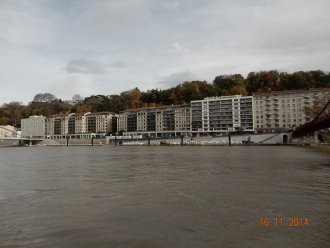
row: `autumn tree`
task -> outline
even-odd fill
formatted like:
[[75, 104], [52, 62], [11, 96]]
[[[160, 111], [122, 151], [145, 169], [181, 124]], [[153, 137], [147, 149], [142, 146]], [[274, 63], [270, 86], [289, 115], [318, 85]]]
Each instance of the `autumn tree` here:
[[0, 113], [0, 118], [2, 118], [2, 122], [3, 122], [7, 125], [9, 124], [14, 126], [15, 127], [20, 127], [20, 121], [24, 112], [25, 108], [25, 107], [22, 103], [18, 102], [10, 102], [10, 103], [2, 105]]
[[10, 118], [8, 117], [3, 116], [1, 117], [0, 118], [0, 125], [10, 125], [11, 123]]
[[[85, 106], [85, 108], [92, 112], [99, 112], [108, 111], [109, 107], [110, 101], [108, 97], [104, 95], [93, 95], [89, 97], [85, 97], [84, 104], [78, 104], [78, 106], [86, 105]], [[82, 109], [81, 107], [80, 109]]]
[[275, 90], [279, 90], [281, 86], [280, 83], [280, 73], [275, 70], [271, 70], [273, 71], [269, 71], [251, 72], [249, 73], [246, 80], [246, 88], [249, 94], [251, 94], [257, 92], [270, 92]]
[[213, 81], [213, 86], [215, 89], [218, 95], [222, 96], [225, 95], [229, 95], [238, 94], [247, 95], [247, 92], [244, 77], [240, 74], [234, 74], [232, 75], [221, 75], [216, 77]]
[[129, 91], [128, 91], [127, 95], [130, 102], [129, 107], [132, 109], [136, 109], [142, 107], [143, 105], [141, 101], [141, 98], [142, 94], [140, 90], [137, 87], [133, 89]]

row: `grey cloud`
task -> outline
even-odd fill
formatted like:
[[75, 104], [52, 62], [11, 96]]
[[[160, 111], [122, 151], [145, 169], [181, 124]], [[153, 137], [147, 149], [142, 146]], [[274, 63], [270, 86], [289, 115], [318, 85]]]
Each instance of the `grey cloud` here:
[[127, 64], [125, 62], [121, 61], [117, 61], [110, 64], [110, 66], [114, 68], [123, 68], [127, 67]]
[[159, 82], [160, 82], [160, 85], [165, 87], [176, 86], [176, 85], [186, 81], [195, 80], [196, 80], [196, 76], [192, 73], [189, 71], [184, 71], [182, 72], [174, 73], [168, 76], [164, 77], [161, 78]]
[[53, 21], [53, 16], [49, 14], [47, 19], [43, 19], [43, 17], [39, 13], [45, 10], [43, 7], [36, 4], [32, 4], [27, 1], [22, 1], [18, 3], [18, 1], [0, 1], [0, 45], [6, 44], [12, 46], [16, 46], [16, 49], [21, 47], [35, 45], [33, 46], [45, 44], [50, 41], [51, 31], [49, 31], [53, 29], [52, 19]]
[[136, 29], [144, 26], [146, 20], [150, 15], [150, 9], [154, 0], [143, 0], [139, 1], [125, 0], [119, 1], [87, 1], [82, 8], [77, 11], [77, 18], [74, 29], [79, 32], [88, 40], [96, 40], [99, 42], [104, 42], [109, 41], [115, 38], [119, 35], [121, 36], [125, 34], [128, 35]]
[[107, 72], [107, 71], [104, 65], [101, 63], [97, 61], [88, 59], [75, 59], [69, 61], [67, 66], [66, 67], [66, 71], [69, 73], [73, 73], [92, 74], [102, 74]]
[[[94, 92], [106, 89], [111, 84], [111, 90], [118, 92], [142, 85], [149, 88], [173, 86], [186, 80], [211, 80], [217, 75], [222, 74], [239, 73], [246, 74], [251, 71], [270, 69], [280, 69], [284, 71], [319, 69], [328, 71], [330, 66], [330, 29], [329, 0], [220, 0], [166, 0], [161, 1], [151, 0], [123, 0], [35, 1], [11, 1], [0, 1], [0, 51], [1, 55], [0, 81], [6, 82], [14, 93], [15, 87], [27, 81], [36, 93], [52, 80], [63, 78], [63, 74], [57, 68], [63, 68], [63, 61], [67, 62], [64, 77], [81, 76], [89, 82], [80, 86]], [[17, 99], [17, 93], [12, 97]]]
[[174, 1], [172, 2], [168, 2], [164, 3], [164, 5], [166, 8], [175, 9], [173, 10], [178, 10], [178, 9], [180, 5], [180, 1]]
[[60, 98], [69, 99], [75, 94], [78, 94], [88, 96], [91, 94], [93, 88], [90, 80], [89, 75], [81, 74], [68, 74], [63, 77], [59, 79], [54, 81], [49, 87], [48, 90], [53, 93]]

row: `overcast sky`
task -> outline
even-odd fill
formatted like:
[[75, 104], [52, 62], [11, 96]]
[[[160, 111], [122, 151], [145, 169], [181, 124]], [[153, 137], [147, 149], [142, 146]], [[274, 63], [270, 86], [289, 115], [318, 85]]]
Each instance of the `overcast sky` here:
[[0, 104], [12, 101], [20, 101], [26, 103], [31, 100], [36, 93], [50, 92], [62, 99], [70, 99], [76, 93], [84, 97], [94, 94], [108, 95], [138, 87], [142, 90], [157, 88], [162, 89], [170, 87], [187, 80], [206, 80], [211, 83], [215, 76], [223, 74], [241, 73], [245, 76], [252, 71], [276, 69], [282, 71], [312, 70], [317, 68], [329, 72], [330, 64], [330, 0], [131, 0], [0, 0]]

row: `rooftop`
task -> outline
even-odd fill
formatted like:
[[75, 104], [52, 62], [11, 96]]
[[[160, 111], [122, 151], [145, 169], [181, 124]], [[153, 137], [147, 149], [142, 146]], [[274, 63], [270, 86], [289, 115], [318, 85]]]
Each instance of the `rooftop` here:
[[292, 90], [276, 91], [268, 92], [254, 93], [253, 96], [259, 96], [276, 95], [291, 94], [295, 94], [311, 92], [320, 92], [329, 91], [330, 93], [330, 88], [311, 88], [309, 89]]

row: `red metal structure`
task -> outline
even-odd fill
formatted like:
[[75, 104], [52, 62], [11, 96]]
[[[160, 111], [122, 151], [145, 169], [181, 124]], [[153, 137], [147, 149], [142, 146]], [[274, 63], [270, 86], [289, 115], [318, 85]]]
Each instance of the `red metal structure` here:
[[323, 114], [324, 112], [330, 104], [330, 98], [327, 103], [325, 105], [322, 110], [318, 115], [318, 116], [311, 121], [304, 124], [295, 129], [292, 134], [294, 139], [295, 138], [305, 136], [315, 131], [327, 128], [330, 128], [330, 113], [326, 114]]

